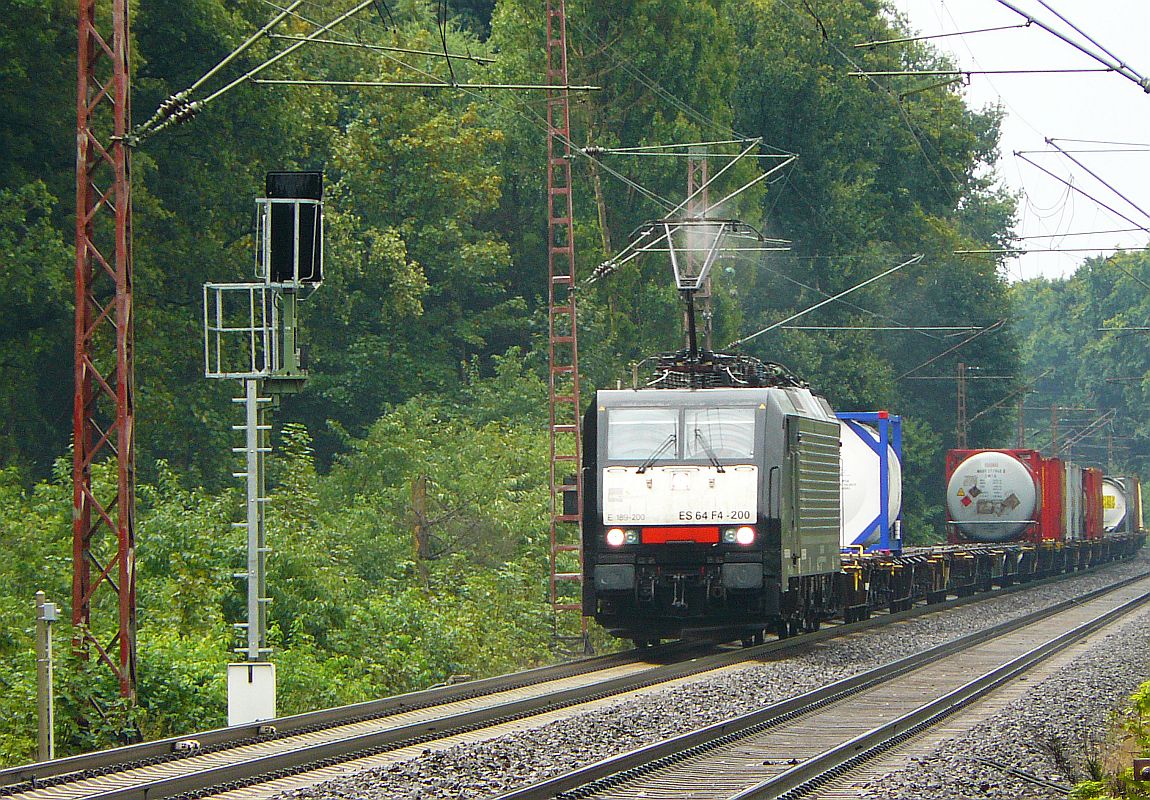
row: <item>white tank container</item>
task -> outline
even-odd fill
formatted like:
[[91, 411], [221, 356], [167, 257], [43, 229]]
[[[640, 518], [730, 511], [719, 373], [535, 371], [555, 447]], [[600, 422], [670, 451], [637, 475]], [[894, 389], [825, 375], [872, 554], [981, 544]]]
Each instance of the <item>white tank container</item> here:
[[[841, 514], [840, 543], [843, 548], [860, 545], [869, 546], [879, 541], [881, 531], [875, 523], [880, 515], [881, 476], [881, 460], [876, 448], [880, 439], [878, 431], [868, 425], [858, 424], [862, 434], [844, 421], [840, 421], [841, 455], [841, 491], [840, 496]], [[893, 526], [901, 510], [901, 464], [893, 447], [888, 445], [887, 461], [888, 501], [888, 518]]]
[[1126, 531], [1125, 524], [1130, 504], [1123, 478], [1103, 477], [1102, 485], [1103, 491], [1103, 527], [1106, 532]]
[[959, 464], [948, 481], [947, 494], [948, 519], [960, 529], [965, 537], [974, 541], [994, 543], [1012, 541], [1020, 537], [1029, 524], [1037, 519], [1040, 501], [1040, 479], [1024, 464], [1010, 454], [996, 451], [983, 451], [971, 455]]

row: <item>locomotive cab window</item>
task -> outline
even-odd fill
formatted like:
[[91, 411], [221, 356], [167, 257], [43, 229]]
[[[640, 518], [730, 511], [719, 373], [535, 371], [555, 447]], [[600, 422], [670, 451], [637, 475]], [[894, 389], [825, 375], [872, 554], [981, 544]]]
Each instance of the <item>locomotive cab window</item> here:
[[689, 459], [705, 459], [711, 456], [721, 459], [746, 459], [754, 456], [755, 408], [741, 408], [709, 408], [689, 409], [685, 410], [685, 456]]
[[676, 409], [658, 408], [619, 408], [608, 411], [608, 460], [644, 460], [650, 458], [661, 460], [672, 460], [678, 456], [677, 438], [679, 413]]

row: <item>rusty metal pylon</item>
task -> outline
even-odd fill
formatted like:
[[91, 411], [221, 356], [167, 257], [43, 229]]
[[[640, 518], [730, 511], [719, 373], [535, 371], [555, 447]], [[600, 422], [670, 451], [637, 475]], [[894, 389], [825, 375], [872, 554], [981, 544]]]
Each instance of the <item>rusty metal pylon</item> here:
[[[136, 688], [136, 623], [134, 543], [135, 485], [131, 188], [129, 148], [125, 138], [130, 127], [129, 0], [98, 3], [94, 0], [79, 0], [78, 48], [75, 357], [73, 496], [73, 580], [72, 617], [75, 649], [86, 659], [92, 652], [113, 671], [122, 697], [134, 703]], [[94, 480], [93, 468], [105, 458], [116, 466], [111, 480]]]
[[[580, 414], [571, 169], [570, 118], [568, 91], [551, 89], [547, 95], [548, 150], [547, 161], [549, 345], [550, 517], [550, 600], [556, 616], [556, 633], [562, 633], [558, 618], [561, 612], [580, 614], [580, 639], [586, 640], [587, 627], [578, 593], [582, 576], [581, 545], [578, 538], [582, 504]], [[547, 83], [552, 86], [568, 86], [565, 3], [561, 0], [546, 0]]]

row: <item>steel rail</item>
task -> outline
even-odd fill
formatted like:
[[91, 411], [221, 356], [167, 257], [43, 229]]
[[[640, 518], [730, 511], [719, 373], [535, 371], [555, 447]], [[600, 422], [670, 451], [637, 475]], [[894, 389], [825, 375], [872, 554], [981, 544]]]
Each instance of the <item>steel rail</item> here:
[[196, 752], [175, 752], [184, 742], [195, 741], [200, 745], [199, 753], [265, 741], [278, 737], [356, 722], [387, 717], [411, 711], [523, 688], [535, 684], [572, 677], [641, 661], [665, 658], [674, 659], [684, 651], [693, 651], [705, 646], [698, 642], [673, 642], [658, 647], [625, 651], [551, 665], [514, 673], [430, 688], [351, 705], [319, 710], [276, 719], [172, 737], [0, 770], [0, 797], [10, 793], [9, 787], [16, 784], [50, 785], [55, 779], [83, 773], [94, 775], [128, 764], [138, 765], [194, 756]]
[[1089, 634], [1146, 603], [1150, 598], [1150, 593], [1145, 593], [1064, 633], [908, 713], [864, 733], [786, 771], [732, 796], [729, 800], [761, 800], [765, 798], [798, 798], [845, 771], [930, 728], [1043, 661], [1060, 652]]
[[[322, 765], [359, 758], [605, 698], [778, 653], [799, 650], [817, 642], [1065, 580], [1074, 572], [1039, 580], [892, 613], [881, 613], [866, 620], [826, 627], [821, 630], [740, 650], [730, 650], [596, 683], [370, 733], [362, 733], [293, 750], [197, 770], [191, 762], [200, 755], [379, 718], [595, 671], [600, 668], [638, 662], [644, 657], [665, 656], [701, 646], [683, 643], [634, 651], [399, 696], [248, 725], [222, 729], [0, 771], [0, 797], [35, 788], [66, 784], [87, 778], [174, 760], [189, 760], [189, 772], [89, 796], [106, 800], [168, 797], [181, 794], [201, 796], [212, 793], [211, 785], [250, 785]], [[1038, 613], [1048, 614], [1140, 579], [1133, 577]], [[178, 743], [196, 741], [200, 749], [173, 753]], [[261, 733], [264, 726], [274, 727], [274, 733]]]
[[[1147, 578], [1143, 574], [1050, 607], [969, 635], [771, 705], [765, 708], [615, 756], [559, 776], [498, 796], [497, 800], [548, 800], [559, 797], [581, 797], [604, 791], [624, 782], [777, 726], [874, 687], [938, 660], [1015, 631]], [[802, 764], [780, 775], [801, 775]], [[1134, 601], [1140, 604], [1150, 600], [1148, 592]], [[795, 787], [780, 784], [775, 787], [782, 793]], [[805, 775], [795, 786], [813, 778]], [[772, 793], [753, 796], [777, 796]]]

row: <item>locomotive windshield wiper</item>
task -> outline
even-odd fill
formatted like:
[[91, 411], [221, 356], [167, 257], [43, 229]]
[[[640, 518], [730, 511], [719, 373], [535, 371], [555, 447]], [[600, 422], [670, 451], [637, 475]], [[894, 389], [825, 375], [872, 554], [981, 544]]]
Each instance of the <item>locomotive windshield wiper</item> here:
[[676, 443], [676, 435], [671, 432], [658, 447], [640, 466], [637, 470], [636, 474], [643, 474], [668, 448]]
[[700, 428], [696, 427], [694, 430], [695, 437], [699, 442], [707, 455], [711, 465], [715, 467], [718, 473], [724, 473], [725, 471], [719, 460]]

